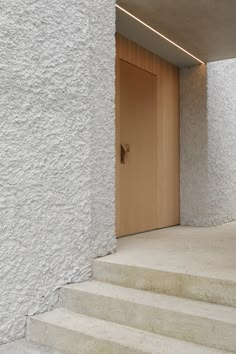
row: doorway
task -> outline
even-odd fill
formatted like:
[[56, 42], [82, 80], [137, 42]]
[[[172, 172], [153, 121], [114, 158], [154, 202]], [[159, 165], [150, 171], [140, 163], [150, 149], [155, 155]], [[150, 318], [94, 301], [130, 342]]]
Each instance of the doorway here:
[[136, 44], [117, 34], [116, 39], [116, 231], [117, 237], [179, 224], [179, 73], [178, 68], [162, 59]]

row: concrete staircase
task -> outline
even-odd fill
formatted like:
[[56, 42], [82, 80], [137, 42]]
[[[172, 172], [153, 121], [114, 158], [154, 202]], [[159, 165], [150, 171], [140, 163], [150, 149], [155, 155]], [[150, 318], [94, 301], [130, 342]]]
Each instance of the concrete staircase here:
[[63, 287], [61, 291], [60, 307], [50, 312], [34, 316], [29, 320], [27, 330], [27, 339], [36, 342], [67, 354], [119, 354], [147, 353], [178, 354], [216, 354], [232, 352], [236, 353], [236, 285], [234, 281], [171, 272], [139, 266], [110, 262], [108, 257], [94, 260], [94, 280]]

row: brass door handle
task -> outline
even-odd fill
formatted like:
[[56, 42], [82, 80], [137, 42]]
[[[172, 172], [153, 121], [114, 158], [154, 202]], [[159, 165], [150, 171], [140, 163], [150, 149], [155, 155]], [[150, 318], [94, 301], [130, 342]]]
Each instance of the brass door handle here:
[[130, 148], [129, 144], [121, 144], [120, 147], [120, 154], [121, 164], [125, 164], [125, 157], [127, 152], [130, 152]]

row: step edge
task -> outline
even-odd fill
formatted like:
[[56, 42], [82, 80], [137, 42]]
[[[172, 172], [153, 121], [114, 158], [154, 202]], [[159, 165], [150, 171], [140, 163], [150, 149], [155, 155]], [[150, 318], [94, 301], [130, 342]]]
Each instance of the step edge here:
[[[132, 289], [132, 291], [141, 294], [149, 296], [149, 294], [154, 297], [164, 298], [170, 300], [181, 301], [183, 304], [181, 308], [177, 311], [173, 309], [173, 305], [171, 306], [160, 305], [159, 303], [150, 305], [147, 301], [138, 301], [135, 297], [131, 300], [126, 298], [123, 295], [116, 298], [114, 294], [106, 294], [102, 292], [102, 291], [98, 293], [94, 290], [90, 289], [79, 289], [79, 284], [71, 284], [72, 285], [62, 287], [61, 291], [71, 292], [78, 293], [86, 295], [86, 294], [96, 296], [103, 296], [101, 297], [116, 299], [120, 301], [125, 301], [131, 303], [135, 303], [136, 305], [140, 305], [168, 311], [173, 312], [177, 314], [182, 313], [185, 315], [193, 316], [197, 316], [198, 318], [212, 320], [227, 324], [236, 324], [236, 308], [223, 305], [219, 304], [214, 304], [192, 299], [178, 297], [173, 295], [161, 294], [156, 293], [146, 290], [125, 287], [118, 285], [102, 282], [96, 281], [96, 283], [104, 284], [108, 287], [120, 288], [129, 290]], [[217, 316], [212, 315], [212, 316], [203, 314], [199, 315], [197, 307], [193, 311], [188, 311], [182, 307], [184, 306], [184, 303], [189, 305], [187, 306], [193, 305], [200, 308], [207, 306], [210, 308], [212, 308], [211, 311], [220, 309], [222, 312]], [[235, 317], [222, 320], [222, 314], [224, 310], [229, 311], [229, 308], [231, 312], [235, 312]]]
[[[68, 313], [72, 314], [76, 317], [84, 317], [89, 320], [95, 320], [101, 324], [105, 322], [110, 325], [117, 329], [127, 330], [131, 332], [135, 332], [138, 335], [146, 335], [150, 337], [155, 338], [153, 337], [159, 338], [164, 341], [170, 341], [174, 344], [178, 344], [180, 346], [190, 346], [204, 350], [211, 350], [215, 354], [229, 354], [234, 352], [214, 348], [204, 345], [186, 341], [161, 334], [152, 333], [144, 330], [135, 328], [121, 324], [95, 318], [94, 317], [81, 314], [77, 314], [71, 311], [63, 309], [63, 313]], [[38, 314], [31, 317], [29, 321], [33, 321], [33, 325], [38, 322], [48, 325], [52, 326], [74, 332], [80, 333], [86, 336], [90, 337], [94, 337], [98, 340], [108, 341], [123, 345], [119, 340], [118, 338], [104, 338], [100, 335], [96, 335], [96, 333], [89, 333], [84, 331], [84, 328], [78, 329], [66, 327], [65, 324], [61, 324], [61, 325], [56, 322], [46, 321], [41, 318], [43, 314]], [[27, 337], [26, 335], [27, 340], [35, 342], [31, 337], [29, 332], [29, 328], [28, 328], [27, 333]], [[127, 346], [131, 348], [135, 348], [135, 346], [131, 347], [126, 342], [123, 346]], [[27, 327], [31, 326], [29, 322]], [[51, 313], [56, 311], [52, 310]]]
[[113, 265], [123, 267], [129, 267], [137, 269], [143, 269], [152, 271], [157, 272], [171, 274], [181, 276], [185, 276], [193, 278], [198, 278], [208, 280], [219, 281], [232, 283], [232, 284], [236, 285], [236, 279], [217, 277], [218, 276], [198, 274], [183, 272], [179, 272], [166, 269], [160, 269], [151, 267], [143, 264], [139, 265], [130, 264], [126, 263], [122, 263], [107, 261], [103, 260], [99, 258], [95, 258], [97, 259], [93, 259], [92, 264], [94, 264], [99, 263], [97, 264]]

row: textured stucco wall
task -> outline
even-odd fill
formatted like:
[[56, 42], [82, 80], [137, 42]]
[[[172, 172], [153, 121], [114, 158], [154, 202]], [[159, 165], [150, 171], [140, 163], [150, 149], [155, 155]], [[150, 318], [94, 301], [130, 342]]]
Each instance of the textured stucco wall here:
[[6, 2], [0, 0], [0, 108], [0, 244], [0, 343], [23, 336], [26, 316], [33, 313], [47, 310], [57, 302], [57, 289], [66, 283], [79, 281], [89, 278], [91, 274], [91, 257], [111, 252], [115, 249], [114, 226], [114, 74], [114, 33], [115, 29], [114, 2], [109, 0], [53, 1], [10, 0]]
[[236, 59], [232, 59], [222, 61], [207, 63], [207, 78], [208, 100], [208, 170], [209, 192], [209, 219], [211, 224], [216, 224], [236, 220]]
[[236, 219], [236, 59], [227, 60], [209, 63], [204, 66], [181, 69], [181, 185], [181, 225], [206, 226], [219, 224]]
[[90, 35], [91, 50], [90, 61], [90, 90], [91, 128], [92, 142], [91, 146], [92, 180], [92, 238], [93, 242], [92, 250], [95, 256], [103, 256], [109, 249], [113, 250], [115, 246], [114, 238], [110, 236], [115, 234], [115, 222], [114, 218], [115, 212], [115, 126], [114, 119], [115, 71], [115, 39], [113, 31], [115, 22], [115, 1], [103, 0], [90, 0], [90, 5], [93, 9], [90, 19], [91, 28]]
[[180, 172], [181, 176], [180, 181], [181, 222], [184, 225], [205, 225], [207, 222], [208, 194], [208, 186], [207, 182], [208, 176], [208, 161], [207, 163], [208, 149], [207, 118], [207, 97], [206, 82], [207, 78], [205, 66], [197, 66], [180, 70], [180, 157]]

